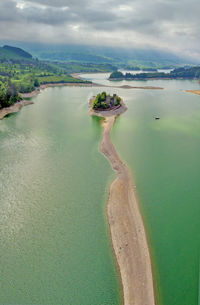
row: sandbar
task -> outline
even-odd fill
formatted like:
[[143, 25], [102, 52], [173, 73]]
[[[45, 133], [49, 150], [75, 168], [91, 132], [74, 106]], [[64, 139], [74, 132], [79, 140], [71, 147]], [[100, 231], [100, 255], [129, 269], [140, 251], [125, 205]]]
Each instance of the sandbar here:
[[[135, 86], [127, 85], [115, 86], [103, 84], [95, 83], [92, 82], [91, 85], [92, 86], [104, 87], [109, 88], [127, 89], [138, 89], [155, 90], [161, 90], [165, 89], [163, 87], [153, 86]], [[85, 80], [79, 75], [89, 74], [92, 74], [96, 72], [91, 73], [93, 72], [87, 72], [89, 73], [84, 72], [86, 73], [74, 73], [70, 75], [73, 77], [79, 79], [83, 81]], [[105, 73], [106, 72], [102, 72], [100, 73]], [[99, 75], [99, 72], [97, 72], [98, 73]], [[118, 80], [117, 78], [116, 80]]]
[[[107, 215], [111, 236], [112, 244], [119, 269], [121, 279], [123, 295], [123, 305], [155, 305], [155, 299], [153, 279], [152, 268], [150, 254], [145, 230], [136, 195], [133, 182], [132, 175], [129, 169], [119, 156], [111, 140], [110, 133], [118, 113], [106, 114], [104, 110], [103, 112], [97, 114], [105, 119], [102, 124], [103, 126], [103, 136], [100, 146], [100, 150], [106, 157], [109, 161], [113, 169], [117, 174], [116, 178], [112, 183], [109, 190], [109, 195], [107, 207]], [[91, 115], [96, 115], [93, 111], [89, 110]]]
[[200, 95], [200, 90], [185, 90], [185, 92], [194, 93], [192, 94]]

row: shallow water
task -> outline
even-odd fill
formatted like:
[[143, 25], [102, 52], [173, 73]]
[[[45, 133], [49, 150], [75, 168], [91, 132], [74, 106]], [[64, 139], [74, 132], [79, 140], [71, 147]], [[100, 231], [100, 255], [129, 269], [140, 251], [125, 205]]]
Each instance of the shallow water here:
[[1, 251], [0, 270], [0, 281], [1, 287], [0, 304], [72, 305], [116, 305], [121, 304], [121, 295], [119, 279], [111, 247], [105, 212], [108, 185], [113, 178], [113, 173], [106, 159], [99, 153], [98, 148], [102, 131], [99, 119], [88, 116], [88, 99], [94, 92], [89, 88], [62, 88], [48, 88], [34, 99], [35, 104], [23, 108], [19, 113], [9, 116], [0, 122], [0, 177], [1, 181], [0, 190], [0, 206], [1, 210], [0, 219], [0, 247]]

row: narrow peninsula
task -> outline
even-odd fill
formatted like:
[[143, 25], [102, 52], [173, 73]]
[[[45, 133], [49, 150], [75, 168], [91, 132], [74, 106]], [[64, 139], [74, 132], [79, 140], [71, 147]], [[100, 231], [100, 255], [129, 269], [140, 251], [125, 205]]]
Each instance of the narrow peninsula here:
[[90, 114], [99, 116], [104, 118], [103, 125], [104, 130], [102, 140], [100, 146], [100, 150], [109, 161], [113, 169], [117, 174], [117, 176], [110, 186], [107, 208], [107, 215], [113, 247], [119, 268], [123, 292], [123, 305], [155, 305], [154, 287], [153, 282], [152, 268], [149, 248], [142, 218], [137, 200], [131, 173], [129, 169], [119, 156], [111, 140], [110, 133], [115, 121], [116, 117], [126, 111], [127, 109], [121, 98], [115, 95], [111, 96], [103, 92], [90, 100]]

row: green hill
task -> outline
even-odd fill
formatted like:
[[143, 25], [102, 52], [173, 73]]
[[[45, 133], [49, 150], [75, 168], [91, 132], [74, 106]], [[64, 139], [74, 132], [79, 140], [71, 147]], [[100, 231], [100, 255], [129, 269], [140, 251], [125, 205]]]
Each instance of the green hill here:
[[25, 51], [20, 48], [10, 46], [6, 45], [2, 47], [0, 47], [0, 60], [9, 60], [13, 59], [17, 60], [21, 59], [28, 60], [32, 59], [32, 55]]

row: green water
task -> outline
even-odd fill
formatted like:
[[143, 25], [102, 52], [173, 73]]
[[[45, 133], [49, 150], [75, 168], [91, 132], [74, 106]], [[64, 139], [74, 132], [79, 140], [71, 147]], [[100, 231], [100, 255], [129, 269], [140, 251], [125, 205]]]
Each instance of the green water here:
[[34, 99], [35, 104], [23, 108], [19, 113], [9, 116], [0, 122], [0, 218], [0, 292], [0, 304], [40, 305], [121, 305], [121, 295], [119, 279], [110, 243], [105, 211], [108, 185], [113, 178], [113, 173], [107, 161], [98, 151], [98, 147], [102, 132], [98, 118], [88, 117], [88, 98], [98, 90], [94, 91], [89, 88], [50, 88], [44, 91]]
[[[200, 97], [177, 91], [166, 90], [162, 92], [154, 91], [120, 92], [124, 97], [128, 107], [128, 111], [118, 119], [112, 133], [113, 140], [122, 157], [132, 169], [137, 189], [138, 196], [148, 234], [151, 251], [158, 303], [164, 305], [198, 305], [199, 283], [199, 256], [200, 234]], [[160, 116], [160, 121], [154, 120], [154, 116]]]
[[[199, 252], [200, 242], [200, 96], [184, 93], [183, 89], [200, 89], [200, 84], [196, 81], [167, 80], [147, 81], [127, 81], [111, 82], [107, 80], [108, 74], [82, 75], [94, 81], [109, 85], [156, 86], [165, 87], [163, 91], [151, 90], [132, 90], [112, 89], [122, 96], [128, 107], [128, 111], [118, 118], [112, 132], [112, 138], [117, 149], [132, 171], [136, 185], [136, 189], [146, 228], [152, 257], [157, 303], [161, 305], [198, 305], [200, 301], [198, 297], [200, 292], [199, 266], [200, 260]], [[157, 115], [161, 120], [154, 120]]]
[[[105, 213], [108, 186], [114, 176], [109, 164], [99, 152], [98, 147], [102, 131], [99, 120], [88, 116], [88, 101], [91, 96], [99, 92], [98, 88], [63, 88], [49, 88], [33, 100], [35, 104], [23, 108], [18, 114], [12, 115], [0, 122], [0, 208], [0, 247], [1, 251], [0, 270], [0, 281], [1, 287], [0, 304], [40, 305], [121, 305], [120, 283], [110, 243]], [[165, 87], [164, 91], [144, 90], [127, 90], [107, 88], [110, 93], [117, 93], [122, 96], [128, 107], [128, 111], [118, 118], [112, 132], [112, 138], [120, 154], [132, 170], [150, 246], [158, 305], [197, 305], [199, 292], [200, 196], [200, 96], [184, 93], [182, 89], [199, 89], [199, 83], [188, 81], [139, 82], [133, 85], [157, 85]], [[92, 74], [84, 77], [106, 84], [110, 83], [106, 80], [107, 74]], [[154, 120], [154, 116], [160, 116], [160, 120]], [[123, 81], [119, 85], [130, 83]]]

